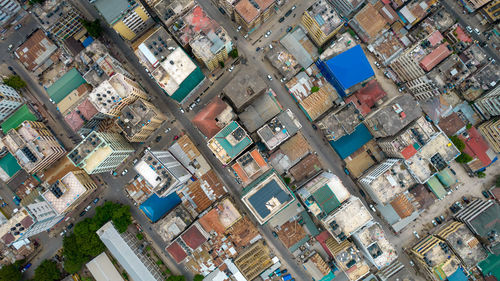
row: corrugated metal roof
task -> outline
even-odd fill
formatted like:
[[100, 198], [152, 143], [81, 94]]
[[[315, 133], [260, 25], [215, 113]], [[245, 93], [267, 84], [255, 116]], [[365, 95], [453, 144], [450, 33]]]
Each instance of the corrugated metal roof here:
[[63, 100], [66, 96], [83, 84], [87, 82], [85, 80], [75, 67], [73, 68], [65, 74], [48, 88], [46, 90], [53, 102], [58, 103]]

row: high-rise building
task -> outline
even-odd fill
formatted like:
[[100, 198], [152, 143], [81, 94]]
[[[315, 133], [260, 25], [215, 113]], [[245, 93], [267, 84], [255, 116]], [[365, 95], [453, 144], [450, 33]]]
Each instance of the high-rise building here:
[[98, 11], [112, 28], [126, 40], [132, 40], [152, 26], [154, 22], [140, 1], [118, 0], [95, 0], [94, 4]]
[[274, 12], [276, 4], [276, 1], [272, 0], [241, 0], [234, 5], [234, 12], [235, 20], [246, 32], [250, 33], [257, 29], [261, 24], [271, 17]]
[[483, 136], [487, 141], [492, 149], [497, 153], [500, 153], [500, 119], [497, 118], [486, 122], [482, 124], [478, 127], [479, 130]]
[[100, 113], [107, 115], [111, 117], [116, 117], [120, 115], [123, 108], [128, 105], [136, 101], [138, 98], [147, 99], [147, 95], [137, 82], [134, 81], [120, 73], [117, 73], [107, 80], [103, 82], [90, 93], [88, 99]]
[[390, 67], [397, 75], [402, 82], [407, 82], [419, 78], [425, 74], [424, 70], [420, 66], [418, 61], [414, 60], [411, 51], [414, 49], [412, 48], [409, 50], [402, 54], [389, 65]]
[[21, 8], [19, 4], [16, 0], [6, 0], [0, 2], [0, 25], [4, 25], [10, 22], [17, 13], [17, 12], [21, 10]]
[[128, 156], [136, 150], [118, 133], [96, 132], [95, 131], [91, 133], [70, 152], [67, 156], [75, 166], [82, 168], [89, 174], [93, 174], [107, 172], [111, 171], [120, 165]]
[[63, 214], [59, 214], [47, 201], [43, 200], [38, 200], [38, 202], [34, 202], [30, 204], [25, 207], [35, 223], [27, 230], [24, 236], [27, 237], [33, 236], [37, 234], [47, 230], [51, 228], [61, 220], [64, 216]]
[[4, 84], [0, 84], [0, 121], [3, 121], [5, 119], [24, 103], [23, 98], [18, 94], [16, 90], [11, 87]]
[[480, 8], [486, 4], [490, 3], [493, 0], [465, 0], [464, 3], [465, 8], [471, 12], [472, 12]]
[[142, 142], [152, 135], [153, 132], [160, 127], [167, 118], [159, 109], [152, 104], [141, 99], [137, 99], [135, 102], [123, 108], [122, 115], [115, 121], [129, 142]]
[[325, 0], [319, 0], [310, 6], [304, 13], [302, 17], [301, 21], [303, 25], [307, 30], [309, 35], [313, 40], [317, 46], [321, 46], [329, 40], [339, 31], [342, 26], [342, 20], [330, 3]]
[[499, 20], [500, 18], [500, 0], [493, 0], [483, 7], [481, 10], [482, 15], [486, 18], [489, 23], [493, 23]]
[[347, 17], [350, 15], [365, 3], [365, 1], [363, 0], [330, 0], [331, 2], [336, 8], [343, 16]]
[[499, 85], [493, 89], [488, 93], [474, 101], [474, 108], [479, 114], [483, 120], [488, 120], [492, 117], [500, 115], [500, 85]]
[[426, 100], [434, 96], [438, 96], [440, 93], [438, 88], [436, 87], [434, 82], [425, 75], [418, 78], [411, 80], [406, 83], [406, 87], [415, 98], [415, 99], [420, 100]]
[[16, 159], [20, 166], [30, 174], [38, 172], [43, 170], [51, 165], [64, 155], [66, 151], [52, 133], [42, 122], [32, 121], [25, 121], [16, 129], [11, 129], [3, 139], [3, 141], [9, 151]]

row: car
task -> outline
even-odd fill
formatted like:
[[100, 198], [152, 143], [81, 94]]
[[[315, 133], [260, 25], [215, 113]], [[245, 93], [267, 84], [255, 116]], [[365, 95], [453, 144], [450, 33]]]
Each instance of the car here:
[[9, 52], [11, 49], [12, 51], [13, 46], [11, 43], [8, 47]]
[[435, 217], [434, 220], [439, 224], [443, 223], [442, 222], [440, 218], [439, 217]]
[[81, 217], [83, 217], [86, 213], [86, 211], [82, 211], [79, 215]]
[[414, 262], [411, 260], [410, 259], [409, 263], [411, 266], [415, 266]]
[[66, 228], [69, 230], [70, 229], [75, 225], [72, 223], [70, 223]]
[[272, 44], [269, 44], [269, 48], [272, 49], [273, 49], [273, 48]]
[[10, 71], [14, 71], [13, 70], [12, 66], [8, 66], [8, 68]]
[[242, 26], [238, 26], [237, 29], [237, 31], [240, 31], [242, 28]]
[[370, 204], [369, 206], [372, 211], [376, 213], [376, 210], [373, 204]]
[[220, 7], [219, 10], [224, 16], [226, 13], [224, 9]]
[[286, 78], [281, 78], [280, 81], [282, 83], [286, 81]]
[[442, 215], [439, 217], [442, 222], [445, 222], [445, 217]]
[[232, 66], [227, 70], [230, 72], [232, 72], [234, 68], [234, 66]]
[[19, 206], [21, 202], [21, 199], [16, 195], [17, 196], [13, 196], [13, 198], [12, 198], [15, 205]]
[[280, 23], [284, 21], [285, 19], [285, 17], [281, 17], [279, 20]]
[[470, 201], [466, 196], [462, 196], [462, 200], [463, 200], [465, 204], [469, 204], [470, 202]]
[[482, 191], [482, 195], [487, 199], [491, 198], [490, 197], [489, 193], [486, 191]]
[[458, 207], [453, 204], [454, 205], [452, 205], [449, 207], [450, 211], [454, 214], [458, 212], [459, 211]]
[[135, 158], [132, 162], [133, 166], [134, 165], [138, 162], [138, 158]]
[[170, 133], [171, 128], [167, 128], [164, 132], [166, 135], [169, 131]]
[[415, 231], [413, 231], [414, 236], [418, 239], [420, 239], [420, 238], [419, 234]]
[[481, 35], [481, 33], [478, 28], [475, 28], [474, 31], [477, 35]]
[[189, 110], [191, 110], [196, 106], [196, 102], [195, 104], [194, 102], [189, 105]]
[[185, 113], [184, 109], [181, 107], [179, 109], [181, 113]]
[[286, 32], [290, 32], [293, 28], [292, 26], [289, 26], [286, 31]]
[[375, 64], [377, 68], [380, 68], [381, 66], [379, 62], [375, 61], [374, 60], [374, 64]]
[[100, 199], [99, 198], [95, 198], [93, 201], [94, 204], [97, 204]]
[[265, 36], [266, 38], [270, 36], [272, 32], [273, 31], [269, 30], [265, 33]]
[[282, 271], [281, 269], [281, 274], [287, 273], [287, 269], [283, 269]]
[[463, 207], [463, 205], [458, 201], [456, 201], [455, 204], [459, 209], [462, 209]]
[[128, 170], [126, 169], [124, 169], [121, 174], [123, 176], [127, 174], [128, 172]]
[[157, 143], [161, 141], [162, 137], [163, 136], [159, 135], [155, 138], [155, 142], [157, 142]]
[[316, 125], [315, 124], [311, 124], [311, 127], [315, 130], [317, 130], [318, 129]]
[[472, 28], [469, 26], [467, 26], [466, 29], [469, 33], [472, 33]]
[[198, 104], [201, 102], [201, 98], [199, 97], [195, 99], [195, 103]]
[[344, 171], [346, 175], [349, 175], [350, 173], [350, 171], [346, 168], [344, 168]]
[[286, 18], [287, 17], [294, 11], [290, 9], [291, 10], [288, 10], [285, 14]]
[[292, 11], [296, 9], [296, 5], [295, 5], [291, 7], [291, 9]]
[[262, 48], [258, 47], [256, 48], [256, 52], [260, 51], [260, 49]]
[[113, 171], [110, 172], [110, 176], [111, 175], [116, 177], [117, 176], [117, 172], [113, 170]]
[[272, 76], [271, 75], [267, 75], [267, 77], [271, 82], [272, 80]]
[[177, 135], [173, 137], [173, 140], [178, 140], [179, 138], [179, 136]]
[[272, 231], [272, 235], [277, 238], [278, 236], [278, 234], [274, 231]]
[[14, 27], [15, 30], [19, 30], [22, 26], [22, 24], [19, 24]]
[[456, 176], [456, 173], [451, 167], [450, 170], [454, 176], [455, 174]]
[[89, 211], [92, 207], [92, 205], [88, 205], [85, 209], [85, 211]]
[[29, 263], [28, 264], [24, 266], [21, 270], [21, 272], [24, 272], [31, 267], [31, 265], [33, 264]]

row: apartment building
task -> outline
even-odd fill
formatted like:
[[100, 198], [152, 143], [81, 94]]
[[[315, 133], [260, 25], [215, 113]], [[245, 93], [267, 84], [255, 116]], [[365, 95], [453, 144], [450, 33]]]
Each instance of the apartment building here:
[[348, 17], [365, 3], [365, 1], [363, 0], [330, 0], [330, 1], [335, 7], [343, 16]]
[[397, 58], [389, 65], [392, 70], [396, 73], [398, 77], [402, 82], [407, 82], [419, 78], [425, 74], [424, 70], [420, 66], [418, 61], [414, 59], [412, 54], [409, 50], [411, 50], [414, 48], [410, 48], [410, 49], [401, 55]]
[[19, 4], [16, 0], [6, 0], [0, 2], [0, 25], [5, 25], [11, 22], [14, 16], [16, 16], [19, 11], [21, 10], [21, 6]]
[[4, 84], [0, 84], [0, 121], [4, 120], [20, 107], [24, 102], [23, 98], [18, 94], [16, 90], [11, 87]]
[[240, 25], [244, 31], [250, 33], [254, 31], [264, 22], [272, 16], [275, 10], [276, 1], [272, 0], [241, 0], [234, 5], [234, 15], [236, 23]]
[[120, 165], [128, 156], [136, 150], [118, 133], [98, 132], [92, 132], [70, 152], [67, 156], [74, 165], [83, 169], [89, 174], [93, 174], [107, 172], [111, 171]]
[[65, 149], [61, 145], [57, 139], [47, 127], [42, 122], [32, 121], [25, 121], [16, 129], [11, 129], [2, 140], [11, 154], [15, 157], [20, 166], [29, 173], [31, 174], [42, 171], [54, 163], [66, 153]]
[[342, 20], [330, 3], [325, 0], [317, 1], [306, 10], [302, 16], [301, 21], [303, 25], [307, 30], [310, 37], [315, 43], [318, 46], [322, 46], [329, 40], [339, 31], [342, 26]]
[[496, 153], [500, 153], [500, 119], [496, 118], [498, 119], [493, 119], [482, 124], [478, 127], [478, 128], [482, 135], [487, 141], [489, 145]]
[[78, 12], [68, 3], [64, 1], [59, 2], [53, 1], [55, 2], [49, 1], [51, 2], [46, 2], [39, 5], [34, 5], [32, 9], [32, 14], [39, 20], [40, 24], [45, 31], [50, 34], [53, 39], [62, 43], [67, 39], [72, 37], [76, 40], [80, 39], [84, 36], [85, 32], [81, 33], [84, 28], [81, 22], [82, 18]]
[[426, 100], [434, 96], [438, 96], [440, 93], [439, 89], [435, 85], [435, 83], [425, 75], [418, 78], [411, 80], [406, 83], [406, 86], [410, 93], [418, 100]]
[[122, 131], [129, 142], [143, 142], [154, 133], [153, 132], [159, 128], [167, 118], [160, 110], [150, 103], [141, 99], [137, 99], [135, 102], [123, 108], [122, 113], [115, 121], [115, 122]]
[[481, 9], [481, 11], [482, 15], [486, 18], [489, 23], [493, 23], [499, 20], [500, 18], [500, 0], [494, 0], [492, 1], [491, 1]]
[[473, 107], [479, 114], [483, 120], [488, 120], [493, 117], [500, 115], [500, 85], [499, 85], [486, 94], [474, 101]]

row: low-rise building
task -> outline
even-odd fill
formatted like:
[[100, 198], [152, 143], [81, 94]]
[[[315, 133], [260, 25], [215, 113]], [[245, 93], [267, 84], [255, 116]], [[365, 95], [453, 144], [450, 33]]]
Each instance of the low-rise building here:
[[64, 44], [67, 39], [76, 41], [81, 39], [85, 33], [81, 31], [84, 29], [81, 21], [82, 19], [80, 15], [69, 3], [65, 2], [53, 1], [55, 2], [45, 2], [38, 5], [33, 5], [32, 14], [37, 17], [43, 29], [57, 41]]
[[214, 137], [209, 140], [207, 144], [210, 149], [221, 162], [225, 165], [229, 164], [233, 160], [245, 150], [253, 143], [252, 139], [248, 136], [247, 132], [235, 121], [232, 121], [218, 133]]
[[465, 131], [466, 127], [465, 123], [459, 115], [455, 112], [454, 112], [449, 115], [445, 117], [440, 119], [438, 125], [444, 133], [448, 136], [453, 136], [461, 133]]
[[83, 136], [87, 136], [90, 132], [97, 128], [101, 121], [105, 120], [109, 118], [109, 116], [98, 111], [92, 102], [86, 99], [79, 104], [76, 108], [65, 116], [65, 120], [73, 131]]
[[250, 134], [254, 132], [261, 127], [272, 118], [279, 114], [283, 109], [281, 105], [277, 100], [276, 95], [272, 89], [268, 89], [263, 93], [261, 94], [247, 106], [244, 109], [238, 116], [238, 117], [242, 124], [247, 130]]
[[117, 133], [99, 132], [92, 132], [75, 147], [67, 156], [74, 165], [83, 169], [89, 174], [93, 174], [107, 172], [111, 171], [123, 163], [124, 160], [132, 154], [135, 150], [122, 136]]
[[[379, 5], [375, 6], [369, 2], [357, 13], [349, 23], [349, 24], [358, 35], [363, 41], [368, 43], [372, 42], [379, 36], [385, 32], [389, 29], [389, 25], [385, 17], [380, 13], [384, 10], [379, 11], [379, 9], [384, 7], [383, 5]], [[380, 1], [378, 4], [382, 4]]]
[[239, 72], [222, 90], [224, 97], [228, 98], [230, 103], [236, 112], [239, 113], [247, 106], [259, 96], [268, 89], [266, 83], [262, 77], [258, 73], [256, 69], [251, 67], [242, 66], [242, 68]]
[[473, 126], [468, 129], [458, 136], [465, 144], [465, 147], [462, 152], [468, 154], [473, 159], [465, 164], [474, 172], [481, 171], [485, 169], [498, 159], [496, 153], [490, 148], [488, 144], [476, 128]]
[[314, 151], [307, 140], [300, 131], [279, 146], [280, 147], [268, 157], [268, 161], [275, 170], [281, 175], [287, 172], [290, 168], [296, 164], [303, 158]]
[[365, 1], [363, 0], [332, 0], [331, 2], [335, 7], [344, 17], [348, 17], [365, 3]]
[[234, 262], [240, 271], [247, 280], [252, 280], [257, 277], [260, 273], [272, 265], [271, 255], [269, 247], [264, 244], [263, 240], [259, 240], [259, 241], [255, 243], [237, 257]]
[[229, 124], [236, 117], [231, 107], [218, 96], [216, 96], [203, 108], [197, 113], [191, 121], [206, 138], [212, 138], [216, 134], [223, 128]]
[[241, 0], [234, 3], [234, 14], [235, 22], [239, 24], [247, 33], [251, 33], [255, 30], [274, 14], [276, 5], [275, 1], [271, 0]]
[[269, 150], [273, 150], [277, 147], [282, 143], [294, 135], [299, 131], [302, 126], [299, 121], [295, 116], [289, 108], [279, 114], [265, 125], [256, 131], [258, 135]]
[[42, 171], [54, 163], [63, 156], [66, 152], [57, 139], [47, 127], [42, 122], [32, 121], [25, 121], [16, 129], [11, 129], [2, 140], [10, 153], [14, 156], [21, 167], [29, 173], [34, 173]]
[[272, 48], [268, 48], [266, 54], [265, 52], [265, 57], [271, 64], [284, 78], [283, 79], [288, 81], [293, 77], [302, 69], [302, 65], [300, 65], [298, 59], [290, 52], [280, 44], [274, 44]]
[[388, 65], [392, 63], [400, 54], [404, 52], [405, 47], [396, 33], [391, 30], [385, 32], [381, 35], [367, 47], [370, 52], [374, 53], [383, 65]]
[[320, 47], [333, 37], [339, 30], [342, 26], [342, 20], [335, 10], [333, 6], [329, 2], [325, 0], [319, 0], [312, 5], [308, 8], [306, 10], [302, 16], [301, 21], [303, 25], [307, 30], [309, 35], [316, 44], [316, 45]]
[[370, 267], [365, 260], [358, 249], [355, 244], [346, 240], [339, 243], [330, 236], [325, 242], [325, 246], [331, 253], [334, 259], [341, 270], [346, 273], [347, 278], [351, 281], [356, 281], [361, 279], [366, 276], [370, 273]]
[[42, 74], [46, 69], [59, 60], [57, 52], [58, 48], [46, 35], [42, 29], [38, 29], [28, 36], [28, 37], [14, 52], [14, 54], [19, 61], [24, 65], [26, 69], [38, 75]]
[[17, 1], [13, 0], [7, 0], [9, 1], [5, 1], [0, 4], [0, 25], [3, 25], [2, 26], [11, 22], [14, 16], [18, 15], [17, 14], [21, 9], [21, 7]]
[[120, 274], [107, 255], [105, 251], [99, 255], [86, 264], [87, 268], [95, 279], [97, 281], [105, 281], [109, 280], [124, 281], [121, 274]]
[[151, 103], [138, 98], [135, 102], [122, 109], [121, 114], [115, 122], [122, 131], [129, 142], [143, 142], [155, 132], [168, 118], [157, 108]]
[[267, 162], [260, 153], [257, 148], [252, 150], [245, 153], [239, 157], [231, 167], [237, 177], [241, 182], [244, 187], [249, 184], [255, 180], [265, 172], [271, 169]]
[[352, 237], [355, 242], [361, 250], [364, 255], [377, 269], [381, 269], [389, 265], [396, 260], [398, 256], [396, 251], [393, 245], [388, 241], [380, 224], [376, 223], [372, 223], [367, 225], [353, 235]]

